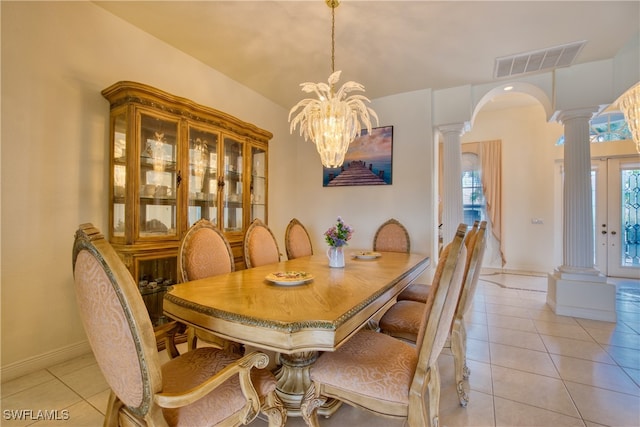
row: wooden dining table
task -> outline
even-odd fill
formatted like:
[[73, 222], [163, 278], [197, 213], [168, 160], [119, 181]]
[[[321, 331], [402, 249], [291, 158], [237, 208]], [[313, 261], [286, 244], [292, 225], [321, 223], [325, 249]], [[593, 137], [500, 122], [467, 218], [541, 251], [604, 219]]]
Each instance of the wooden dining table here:
[[[359, 330], [369, 324], [394, 303], [396, 296], [427, 269], [430, 263], [429, 257], [413, 253], [380, 252], [378, 257], [353, 257], [362, 251], [346, 251], [345, 268], [329, 268], [326, 254], [318, 254], [173, 285], [164, 296], [163, 307], [165, 315], [191, 326], [205, 330], [225, 339], [277, 353], [280, 365], [275, 375], [278, 381], [277, 391], [291, 416], [299, 415], [300, 403], [310, 383], [309, 370], [320, 352], [335, 350]], [[292, 286], [288, 282], [276, 283], [266, 278], [280, 272], [303, 272], [308, 280]], [[335, 409], [330, 406], [319, 412], [328, 415]]]

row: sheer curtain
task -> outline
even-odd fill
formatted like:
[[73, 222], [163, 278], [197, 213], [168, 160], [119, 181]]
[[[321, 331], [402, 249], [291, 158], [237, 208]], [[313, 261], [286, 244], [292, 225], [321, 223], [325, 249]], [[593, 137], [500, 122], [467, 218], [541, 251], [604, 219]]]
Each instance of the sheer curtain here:
[[462, 145], [462, 152], [473, 153], [479, 156], [481, 167], [481, 177], [484, 195], [486, 202], [486, 211], [493, 235], [498, 243], [502, 266], [506, 265], [502, 235], [502, 169], [501, 140], [494, 140], [481, 142], [467, 143]]

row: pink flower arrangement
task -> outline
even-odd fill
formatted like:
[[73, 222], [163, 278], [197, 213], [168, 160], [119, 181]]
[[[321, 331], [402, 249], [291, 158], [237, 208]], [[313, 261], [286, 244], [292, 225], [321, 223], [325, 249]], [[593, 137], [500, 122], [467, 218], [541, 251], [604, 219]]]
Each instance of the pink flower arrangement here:
[[347, 245], [347, 241], [351, 238], [353, 233], [353, 229], [349, 225], [345, 224], [341, 217], [338, 217], [336, 225], [330, 228], [324, 233], [327, 244], [332, 247], [339, 247]]

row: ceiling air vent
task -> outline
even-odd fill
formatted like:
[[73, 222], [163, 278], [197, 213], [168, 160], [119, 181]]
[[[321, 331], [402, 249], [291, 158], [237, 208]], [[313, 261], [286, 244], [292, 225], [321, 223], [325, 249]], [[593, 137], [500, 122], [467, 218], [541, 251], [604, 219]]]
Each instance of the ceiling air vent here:
[[586, 40], [553, 47], [541, 50], [522, 53], [505, 57], [497, 58], [495, 64], [494, 78], [499, 78], [529, 73], [563, 67], [570, 66], [578, 54], [586, 43]]

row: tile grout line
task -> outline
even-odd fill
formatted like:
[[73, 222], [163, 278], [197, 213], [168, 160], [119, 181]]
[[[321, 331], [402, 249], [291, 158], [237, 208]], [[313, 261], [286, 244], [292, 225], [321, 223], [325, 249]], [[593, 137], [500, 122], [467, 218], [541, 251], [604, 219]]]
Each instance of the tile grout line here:
[[[45, 370], [50, 373], [54, 378], [65, 386], [69, 389], [79, 397], [80, 397], [81, 401], [87, 403], [91, 407], [104, 416], [104, 415], [100, 409], [95, 407], [88, 399], [92, 396], [85, 398], [76, 391], [72, 386], [68, 384], [60, 377], [50, 370], [50, 367]], [[68, 409], [72, 406], [81, 402], [77, 402], [70, 405], [62, 409]], [[100, 393], [100, 392], [95, 395]]]

